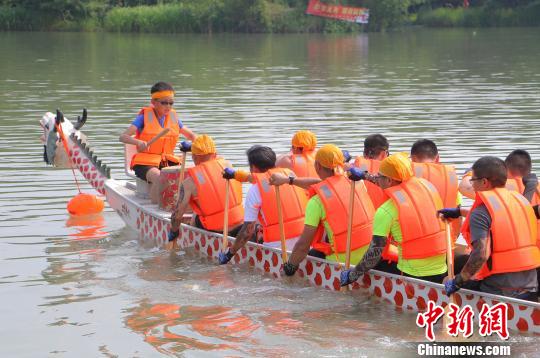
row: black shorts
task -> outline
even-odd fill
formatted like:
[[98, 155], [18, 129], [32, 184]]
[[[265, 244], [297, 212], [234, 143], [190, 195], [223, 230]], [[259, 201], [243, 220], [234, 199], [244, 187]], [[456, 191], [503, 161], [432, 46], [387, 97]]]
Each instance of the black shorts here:
[[[217, 233], [222, 233], [222, 231], [218, 231], [208, 230], [205, 228], [204, 227], [198, 215], [196, 215], [195, 218], [195, 224], [194, 222], [195, 227], [203, 229], [209, 231]], [[242, 226], [242, 224], [240, 224], [238, 225], [228, 232], [228, 236], [235, 237], [237, 236]]]
[[[157, 168], [161, 170], [161, 169], [165, 166], [161, 165], [159, 167], [148, 165], [134, 165], [133, 170], [134, 171], [136, 176], [140, 179], [147, 181], [146, 176], [148, 171], [152, 168]], [[167, 166], [174, 166], [179, 164], [174, 162], [169, 161]]]

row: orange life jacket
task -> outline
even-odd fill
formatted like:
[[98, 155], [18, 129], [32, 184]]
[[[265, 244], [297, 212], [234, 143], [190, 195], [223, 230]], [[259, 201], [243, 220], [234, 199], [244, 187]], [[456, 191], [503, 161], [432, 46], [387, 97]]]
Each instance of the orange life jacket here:
[[444, 224], [437, 216], [437, 210], [442, 209], [442, 201], [437, 191], [433, 185], [426, 180], [413, 177], [397, 186], [394, 186], [384, 190], [393, 201], [398, 210], [399, 220], [402, 236], [402, 259], [422, 259], [437, 255], [446, 253], [446, 233]]
[[142, 131], [135, 136], [135, 138], [148, 142], [158, 134], [165, 128], [170, 128], [170, 131], [165, 135], [157, 140], [144, 151], [134, 155], [131, 162], [131, 169], [135, 165], [147, 165], [159, 167], [161, 163], [166, 163], [170, 161], [175, 163], [179, 163], [179, 158], [174, 155], [174, 150], [179, 137], [180, 129], [176, 112], [172, 109], [164, 120], [163, 126], [161, 126], [152, 106], [142, 108], [139, 113], [144, 115], [144, 127]]
[[318, 178], [318, 174], [315, 170], [315, 164], [314, 166], [315, 161], [312, 153], [307, 153], [305, 154], [291, 154], [291, 159], [292, 171], [299, 177], [307, 177]]
[[[507, 180], [506, 185], [506, 189], [510, 190], [511, 191], [515, 191], [523, 195], [525, 188], [522, 177], [509, 177]], [[536, 205], [540, 204], [540, 185], [539, 183], [534, 194], [531, 201], [531, 205]]]
[[[515, 191], [523, 195], [525, 188], [523, 182], [522, 177], [513, 177], [507, 179], [506, 185], [506, 189], [511, 191]], [[533, 206], [540, 204], [540, 183], [536, 189], [535, 193], [534, 193], [530, 204]], [[537, 220], [537, 244], [540, 248], [540, 220]]]
[[[223, 231], [225, 203], [226, 180], [222, 178], [223, 169], [231, 166], [228, 162], [220, 158], [205, 162], [188, 169], [189, 174], [195, 184], [197, 192], [197, 196], [192, 196], [190, 200], [190, 205], [199, 218], [205, 229], [215, 231]], [[228, 216], [228, 224], [231, 229], [243, 222], [244, 210], [242, 203], [242, 184], [238, 181], [234, 180], [230, 180], [230, 184]]]
[[[277, 206], [275, 186], [269, 184], [269, 179], [272, 173], [281, 173], [287, 176], [293, 173], [290, 169], [284, 168], [273, 168], [263, 173], [253, 173], [254, 182], [257, 186], [261, 196], [262, 204], [259, 213], [259, 221], [263, 228], [263, 238], [264, 242], [274, 242], [280, 240], [280, 235]], [[305, 210], [308, 198], [304, 189], [291, 185], [282, 185], [280, 188], [280, 195], [281, 201], [285, 235], [285, 239], [297, 237], [303, 232]]]
[[461, 232], [467, 242], [471, 247], [470, 226], [470, 216], [474, 209], [483, 203], [487, 208], [492, 220], [490, 231], [490, 245], [491, 253], [488, 261], [474, 277], [479, 280], [494, 274], [516, 272], [533, 269], [540, 266], [540, 250], [536, 243], [537, 231], [536, 218], [530, 203], [520, 194], [514, 191], [510, 191], [505, 188], [497, 188], [487, 191], [476, 192], [476, 198], [471, 210], [466, 218]]
[[[376, 209], [386, 201], [388, 200], [388, 196], [381, 187], [373, 183], [365, 181], [365, 185], [369, 196], [370, 197], [375, 208]], [[366, 171], [371, 174], [378, 174], [379, 169], [381, 161], [373, 159], [367, 159], [361, 156], [357, 156], [353, 165], [357, 167], [362, 171]]]
[[[456, 206], [458, 193], [458, 181], [455, 167], [436, 163], [419, 163], [413, 162], [412, 166], [416, 177], [425, 179], [434, 185], [442, 199], [443, 207], [450, 208]], [[459, 218], [450, 220], [451, 234], [455, 241], [459, 235], [461, 227], [461, 218]]]
[[[325, 221], [331, 229], [333, 234], [333, 252], [337, 254], [341, 254], [346, 252], [346, 246], [349, 210], [350, 198], [350, 181], [344, 175], [335, 175], [317, 184], [311, 186], [310, 191], [310, 195], [318, 195], [326, 212], [326, 216]], [[373, 219], [375, 211], [363, 182], [363, 180], [355, 185], [355, 191], [353, 215], [351, 242], [351, 252], [370, 243], [372, 238], [373, 230]], [[322, 244], [330, 245], [325, 243], [316, 243], [313, 247], [325, 253], [329, 250], [321, 250], [316, 246]]]

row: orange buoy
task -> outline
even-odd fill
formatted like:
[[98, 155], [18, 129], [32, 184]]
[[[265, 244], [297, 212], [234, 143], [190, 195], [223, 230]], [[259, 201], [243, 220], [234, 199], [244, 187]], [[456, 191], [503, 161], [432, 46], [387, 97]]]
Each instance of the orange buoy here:
[[104, 201], [94, 195], [83, 193], [79, 193], [68, 202], [67, 207], [68, 212], [73, 215], [86, 215], [99, 213], [103, 210], [104, 206]]

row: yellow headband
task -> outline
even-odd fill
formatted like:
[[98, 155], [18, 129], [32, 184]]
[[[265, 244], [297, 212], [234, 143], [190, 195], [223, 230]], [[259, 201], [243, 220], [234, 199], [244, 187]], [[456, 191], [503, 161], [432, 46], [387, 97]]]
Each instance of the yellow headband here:
[[153, 92], [151, 96], [152, 100], [157, 100], [163, 98], [170, 97], [174, 97], [175, 92], [171, 90], [162, 90], [164, 91]]
[[215, 154], [216, 152], [215, 144], [212, 138], [205, 134], [203, 134], [196, 137], [192, 144], [191, 150], [193, 155], [200, 155]]
[[332, 144], [326, 144], [319, 149], [316, 154], [315, 159], [320, 165], [324, 167], [329, 169], [333, 169], [339, 166], [343, 166], [344, 162], [344, 157], [342, 151], [336, 146]]
[[383, 160], [380, 165], [379, 172], [383, 175], [398, 181], [406, 181], [414, 176], [411, 162], [406, 153], [401, 152], [391, 155]]
[[317, 139], [314, 133], [308, 130], [302, 130], [295, 133], [293, 137], [291, 142], [294, 147], [302, 148], [307, 151], [311, 151], [314, 150], [317, 144]]

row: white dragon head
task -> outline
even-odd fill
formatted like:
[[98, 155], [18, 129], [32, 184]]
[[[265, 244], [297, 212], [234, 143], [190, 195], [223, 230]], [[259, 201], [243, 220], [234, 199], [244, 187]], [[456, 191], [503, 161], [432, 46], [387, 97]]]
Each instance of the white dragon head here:
[[61, 168], [66, 168], [70, 167], [69, 159], [64, 147], [61, 143], [59, 133], [57, 132], [56, 125], [61, 126], [63, 133], [67, 136], [76, 131], [80, 137], [81, 133], [77, 131], [85, 124], [87, 117], [87, 112], [84, 108], [82, 116], [78, 116], [77, 122], [73, 124], [66, 118], [60, 110], [58, 110], [56, 115], [50, 112], [45, 113], [40, 120], [40, 125], [43, 129], [43, 133], [40, 138], [44, 147], [43, 159], [48, 164]]

